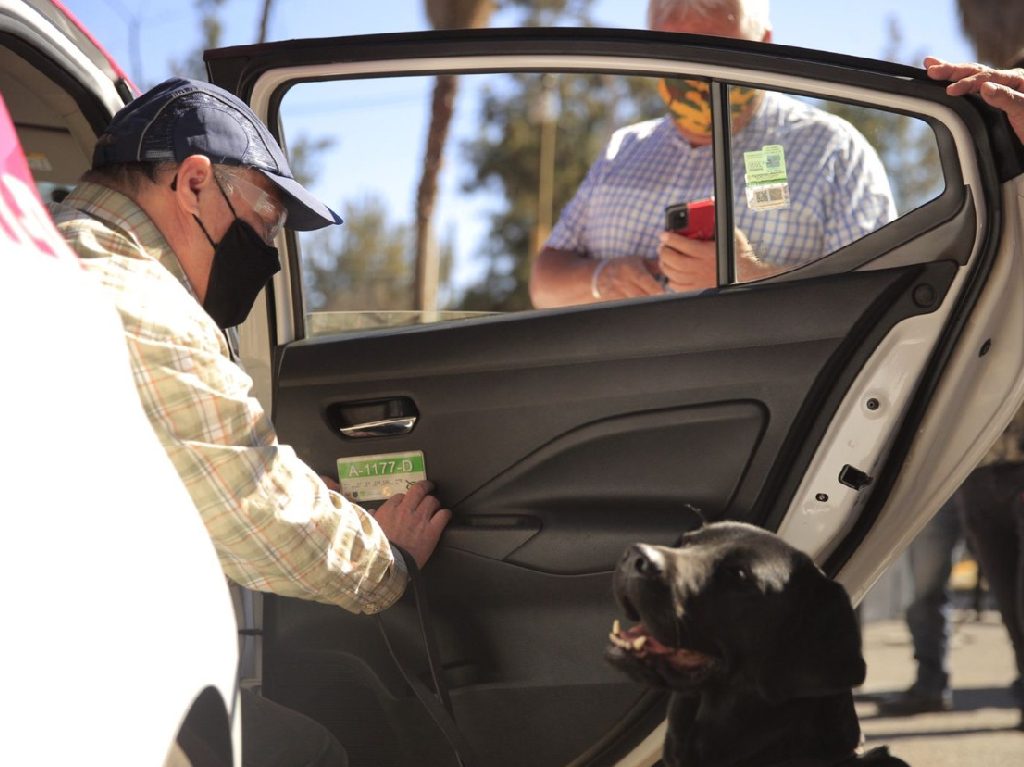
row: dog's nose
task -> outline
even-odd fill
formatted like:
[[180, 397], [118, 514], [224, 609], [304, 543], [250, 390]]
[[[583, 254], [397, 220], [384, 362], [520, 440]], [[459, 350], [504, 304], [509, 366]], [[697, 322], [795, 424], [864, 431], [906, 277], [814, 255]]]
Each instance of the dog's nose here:
[[664, 572], [664, 559], [662, 554], [652, 547], [642, 544], [636, 544], [626, 549], [623, 556], [621, 566], [625, 573], [634, 573], [646, 577], [659, 576]]

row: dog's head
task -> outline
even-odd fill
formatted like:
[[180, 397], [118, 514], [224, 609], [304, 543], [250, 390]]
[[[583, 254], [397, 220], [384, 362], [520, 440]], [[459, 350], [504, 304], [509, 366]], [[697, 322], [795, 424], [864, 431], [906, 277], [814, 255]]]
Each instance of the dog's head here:
[[679, 691], [696, 691], [708, 685], [730, 686], [775, 702], [798, 697], [817, 697], [847, 691], [863, 682], [865, 671], [859, 629], [846, 591], [817, 568], [808, 557], [769, 532], [740, 522], [711, 523], [683, 536], [678, 547], [635, 545], [626, 550], [613, 578], [616, 599], [635, 626], [624, 630], [615, 622], [606, 655], [610, 662], [642, 682]]

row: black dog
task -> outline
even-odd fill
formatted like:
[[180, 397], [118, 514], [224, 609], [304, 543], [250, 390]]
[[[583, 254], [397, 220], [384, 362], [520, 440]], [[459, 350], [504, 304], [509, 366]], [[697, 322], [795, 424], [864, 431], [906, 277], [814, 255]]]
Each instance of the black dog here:
[[677, 548], [637, 545], [626, 550], [614, 576], [615, 597], [629, 618], [641, 623], [625, 631], [615, 622], [607, 655], [611, 663], [641, 682], [671, 690], [664, 755], [668, 767], [836, 767], [849, 765], [908, 766], [881, 748], [859, 756], [860, 730], [850, 689], [864, 682], [866, 668], [861, 651], [860, 633], [848, 595], [842, 587], [825, 576], [806, 555], [762, 529], [739, 523], [718, 521], [683, 536]]

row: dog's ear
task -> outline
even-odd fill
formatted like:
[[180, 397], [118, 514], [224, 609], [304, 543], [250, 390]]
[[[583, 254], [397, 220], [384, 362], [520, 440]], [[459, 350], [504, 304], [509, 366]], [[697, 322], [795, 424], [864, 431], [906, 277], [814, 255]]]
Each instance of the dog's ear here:
[[707, 519], [703, 512], [703, 510], [687, 502], [683, 507], [690, 517], [689, 524], [687, 530], [691, 531], [707, 524]]
[[829, 579], [808, 561], [806, 567], [799, 568], [789, 586], [801, 592], [793, 604], [800, 605], [772, 643], [775, 652], [767, 654], [758, 682], [763, 696], [774, 702], [804, 697], [821, 697], [845, 692], [863, 683], [867, 669], [862, 654], [860, 629], [848, 595], [841, 585]]
[[683, 536], [700, 528], [706, 525], [707, 521], [702, 510], [691, 504], [687, 503], [683, 505], [683, 509], [686, 513], [686, 520], [684, 528], [673, 544], [673, 547], [679, 547], [682, 542]]

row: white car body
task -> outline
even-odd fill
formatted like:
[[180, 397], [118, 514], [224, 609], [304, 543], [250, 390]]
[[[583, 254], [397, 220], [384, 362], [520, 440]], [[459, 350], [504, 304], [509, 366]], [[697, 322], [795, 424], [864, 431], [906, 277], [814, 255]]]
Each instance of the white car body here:
[[[4, 103], [0, 96], [0, 250], [5, 270], [0, 322], [11, 331], [8, 350], [23, 362], [8, 368], [0, 383], [5, 438], [0, 453], [5, 479], [4, 553], [0, 565], [10, 595], [0, 650], [9, 713], [0, 746], [0, 764], [183, 764], [174, 740], [193, 703], [205, 690], [223, 711], [224, 741], [232, 745], [224, 764], [240, 764], [237, 707], [237, 631], [227, 584], [201, 519], [144, 414], [132, 379], [120, 318], [104, 293], [86, 276], [53, 227], [35, 189]], [[0, 4], [0, 28], [62, 63], [112, 111], [121, 103], [109, 74], [73, 44], [59, 27], [23, 3]]]

